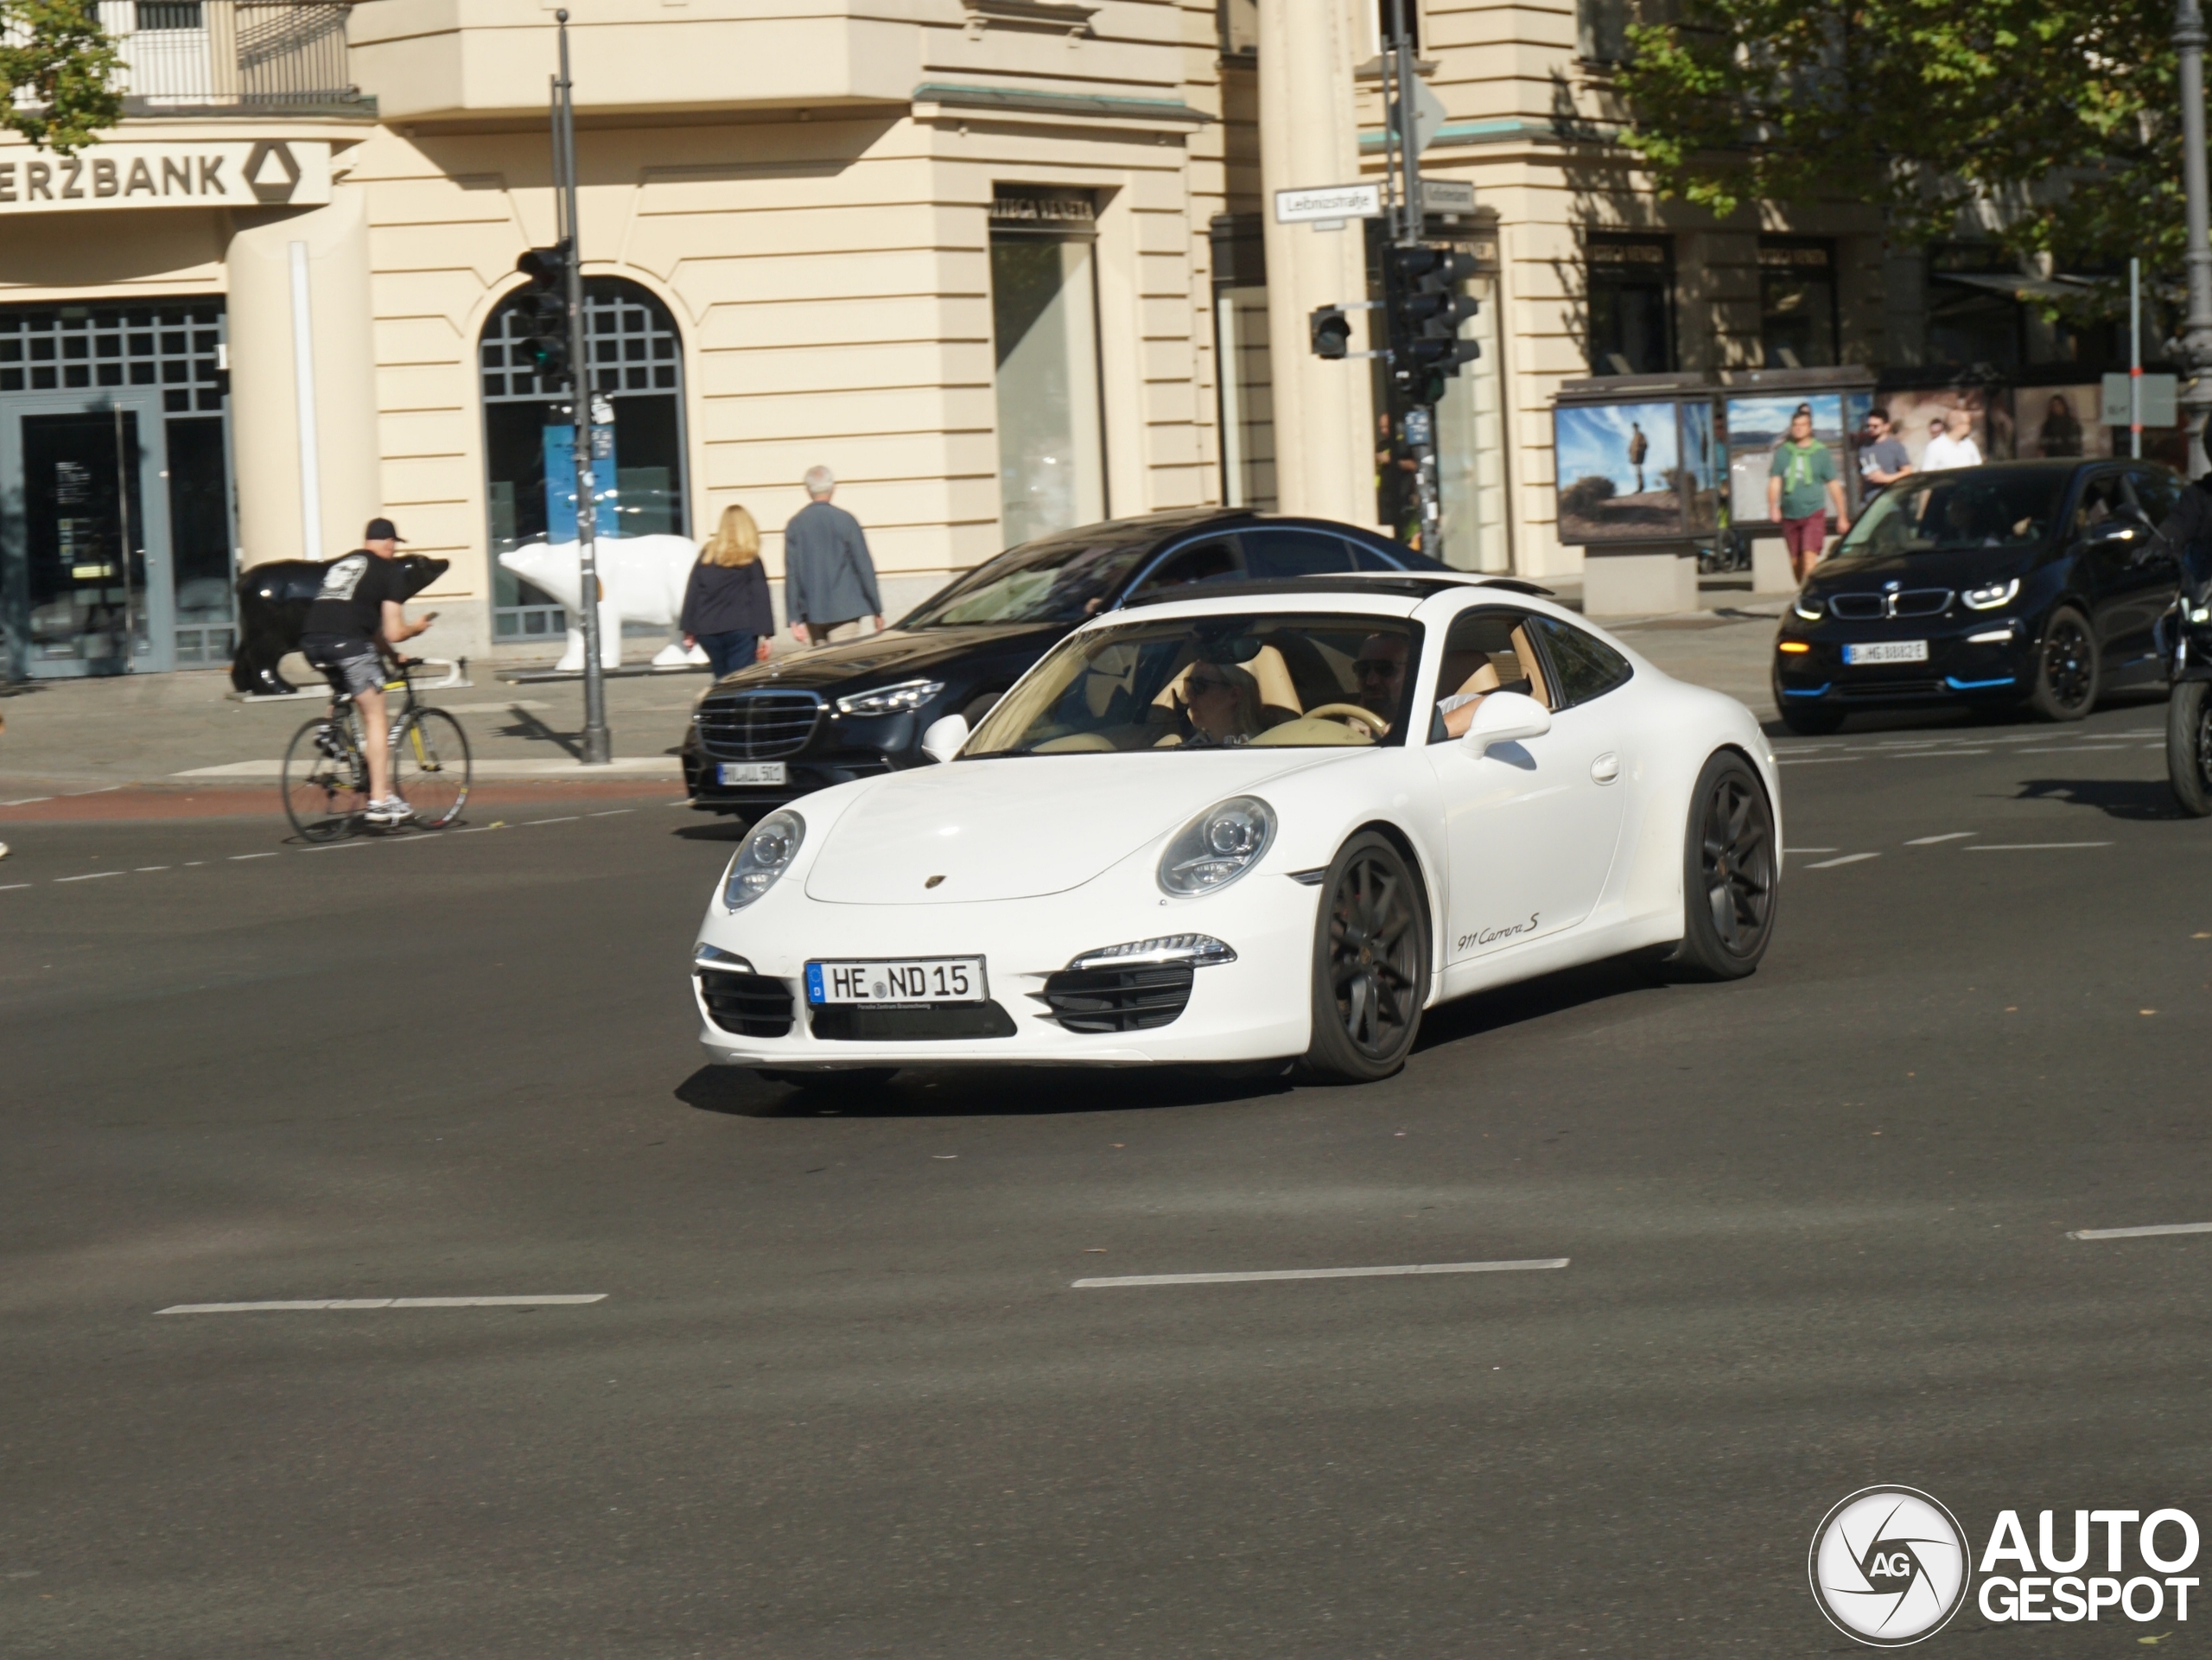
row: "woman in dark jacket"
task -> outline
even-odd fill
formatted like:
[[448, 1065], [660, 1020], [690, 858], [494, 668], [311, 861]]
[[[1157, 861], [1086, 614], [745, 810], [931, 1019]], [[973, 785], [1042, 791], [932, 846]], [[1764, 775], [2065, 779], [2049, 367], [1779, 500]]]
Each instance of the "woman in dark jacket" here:
[[687, 648], [696, 644], [705, 650], [717, 679], [766, 657], [775, 627], [767, 581], [760, 560], [760, 533], [755, 521], [741, 505], [727, 506], [715, 534], [705, 543], [691, 572], [679, 623]]

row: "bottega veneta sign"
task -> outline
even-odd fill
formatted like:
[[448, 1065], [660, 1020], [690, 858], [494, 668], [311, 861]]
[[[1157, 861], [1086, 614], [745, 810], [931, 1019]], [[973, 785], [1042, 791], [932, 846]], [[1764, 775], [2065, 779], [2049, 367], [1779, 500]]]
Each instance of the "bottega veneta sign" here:
[[73, 156], [19, 149], [0, 150], [0, 214], [124, 208], [193, 207], [321, 206], [331, 201], [330, 145], [325, 141], [269, 139], [207, 143], [111, 143], [89, 146]]

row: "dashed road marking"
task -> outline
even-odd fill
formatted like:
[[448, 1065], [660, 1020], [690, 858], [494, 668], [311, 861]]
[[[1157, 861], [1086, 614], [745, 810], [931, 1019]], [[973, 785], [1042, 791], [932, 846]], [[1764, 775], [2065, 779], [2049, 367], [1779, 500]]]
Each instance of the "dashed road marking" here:
[[1777, 765], [1840, 764], [1856, 761], [1863, 757], [1853, 755], [1820, 756], [1780, 759]]
[[166, 865], [158, 866], [133, 868], [136, 874], [145, 874], [167, 870], [172, 868]]
[[52, 879], [56, 883], [75, 882], [129, 874], [121, 869], [96, 872]]
[[2120, 744], [2099, 745], [2084, 744], [2057, 747], [2046, 747], [2018, 749], [2011, 753], [2020, 754], [2068, 754], [2122, 750], [2127, 746]]
[[1979, 832], [1967, 831], [1945, 833], [1907, 840], [1905, 846], [1928, 846], [1956, 840], [1969, 839]]
[[308, 1300], [175, 1305], [155, 1311], [156, 1315], [272, 1312], [541, 1306], [594, 1304], [606, 1300], [607, 1294], [555, 1294], [543, 1295]]
[[2212, 1223], [2192, 1223], [2069, 1231], [2067, 1238], [2080, 1241], [2123, 1238], [2185, 1234], [2212, 1233]]
[[236, 855], [229, 855], [232, 862], [279, 856], [276, 851], [264, 851]]
[[1810, 855], [1836, 853], [1840, 849], [1831, 847], [1786, 847], [1783, 850], [1785, 855]]
[[1072, 1282], [1072, 1288], [1090, 1288], [1416, 1275], [1555, 1269], [1568, 1267], [1571, 1258], [1557, 1258], [1413, 1265], [1121, 1276], [1078, 1279]]
[[590, 817], [599, 817], [619, 816], [630, 813], [635, 810], [622, 809], [620, 810], [607, 810], [594, 811], [587, 816]]
[[581, 815], [569, 815], [534, 821], [523, 821], [524, 826], [574, 822], [578, 822]]
[[1975, 844], [1961, 850], [1968, 851], [2028, 850], [2056, 850], [2110, 847], [2114, 844], [2109, 841], [2004, 844]]
[[1878, 852], [1861, 852], [1818, 862], [1805, 867], [1809, 869], [1828, 868], [1881, 857]]

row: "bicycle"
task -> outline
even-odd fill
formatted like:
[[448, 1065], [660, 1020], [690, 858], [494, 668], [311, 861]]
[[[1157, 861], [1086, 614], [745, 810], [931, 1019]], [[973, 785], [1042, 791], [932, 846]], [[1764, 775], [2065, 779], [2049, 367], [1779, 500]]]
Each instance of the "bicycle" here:
[[[357, 704], [350, 695], [335, 694], [327, 713], [308, 722], [293, 736], [283, 761], [280, 785], [288, 817], [299, 836], [310, 843], [331, 843], [360, 830], [369, 798], [369, 780]], [[465, 732], [452, 714], [419, 702], [411, 675], [423, 658], [396, 658], [384, 690], [404, 694], [386, 735], [393, 791], [415, 810], [410, 824], [423, 830], [442, 830], [457, 821], [470, 792], [474, 771]]]

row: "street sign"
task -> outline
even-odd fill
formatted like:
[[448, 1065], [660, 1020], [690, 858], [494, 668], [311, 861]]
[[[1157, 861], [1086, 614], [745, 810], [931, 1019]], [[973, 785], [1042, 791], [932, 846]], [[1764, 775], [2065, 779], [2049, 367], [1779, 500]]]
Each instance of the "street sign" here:
[[1284, 190], [1274, 193], [1275, 219], [1281, 224], [1309, 223], [1379, 217], [1382, 212], [1381, 184], [1362, 183], [1344, 186]]
[[[2145, 373], [2139, 378], [2139, 421], [2146, 428], [2169, 428], [2180, 424], [2177, 404], [2177, 376]], [[2108, 372], [2102, 377], [2101, 402], [2101, 424], [2125, 428], [2131, 423], [2129, 392], [2130, 374]]]
[[1408, 409], [1403, 418], [1403, 438], [1407, 444], [1418, 447], [1427, 447], [1433, 442], [1432, 411], [1427, 407], [1419, 405]]
[[1446, 111], [1444, 105], [1422, 80], [1414, 79], [1405, 101], [1411, 105], [1409, 143], [1414, 154], [1417, 156], [1427, 151], [1446, 119]]
[[1468, 215], [1474, 212], [1476, 205], [1475, 191], [1471, 183], [1467, 181], [1423, 178], [1421, 181], [1422, 205], [1426, 214]]

